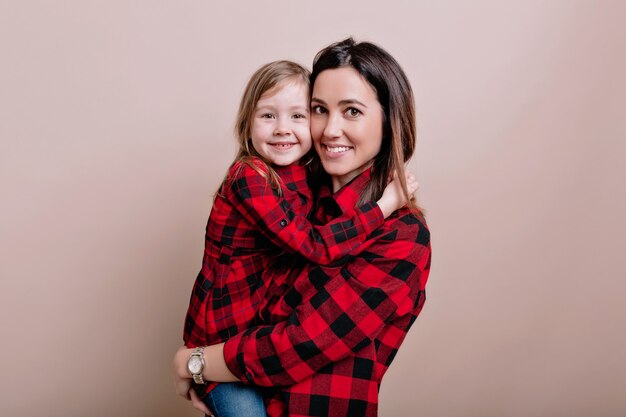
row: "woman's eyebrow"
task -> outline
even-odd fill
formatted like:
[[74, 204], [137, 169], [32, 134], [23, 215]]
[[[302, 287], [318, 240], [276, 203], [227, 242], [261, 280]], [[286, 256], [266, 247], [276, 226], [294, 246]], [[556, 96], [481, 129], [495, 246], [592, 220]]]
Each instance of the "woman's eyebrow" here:
[[354, 99], [344, 99], [346, 100], [342, 100], [337, 104], [341, 105], [352, 104], [357, 104], [363, 107], [367, 108], [367, 106], [363, 103], [358, 100]]
[[[365, 104], [358, 100], [354, 99], [345, 99], [338, 102], [338, 105], [342, 106], [343, 105], [356, 104], [361, 106], [365, 108], [369, 108]], [[328, 104], [324, 101], [318, 98], [312, 96], [311, 101], [312, 102], [314, 101], [323, 105], [327, 105]]]

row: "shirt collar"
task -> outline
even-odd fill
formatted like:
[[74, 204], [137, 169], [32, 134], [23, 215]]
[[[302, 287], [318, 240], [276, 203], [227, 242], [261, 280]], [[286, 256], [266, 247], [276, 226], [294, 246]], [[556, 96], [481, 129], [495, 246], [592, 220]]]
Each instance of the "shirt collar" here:
[[308, 188], [307, 181], [307, 167], [295, 164], [293, 164], [286, 166], [273, 166], [278, 174], [286, 187], [292, 190], [297, 191]]
[[335, 193], [331, 195], [331, 186], [324, 186], [320, 191], [320, 203], [325, 206], [326, 209], [330, 209], [330, 214], [334, 212], [343, 214], [347, 211], [353, 210], [371, 178], [371, 168], [368, 168]]

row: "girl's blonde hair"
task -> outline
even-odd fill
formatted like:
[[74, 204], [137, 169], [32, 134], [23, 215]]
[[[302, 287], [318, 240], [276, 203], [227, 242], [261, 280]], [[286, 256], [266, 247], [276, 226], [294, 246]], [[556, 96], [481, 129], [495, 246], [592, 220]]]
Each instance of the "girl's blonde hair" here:
[[[239, 146], [233, 165], [239, 162], [245, 163], [267, 179], [269, 184], [282, 197], [281, 182], [280, 178], [269, 162], [254, 149], [250, 135], [257, 103], [264, 94], [280, 88], [282, 83], [291, 82], [302, 83], [309, 88], [310, 84], [309, 80], [310, 72], [299, 64], [285, 60], [279, 60], [263, 65], [252, 75], [245, 88], [239, 107], [235, 128], [235, 133]], [[255, 157], [259, 159], [266, 165], [261, 170], [258, 165], [252, 162]], [[218, 195], [229, 178], [228, 173], [218, 191]]]

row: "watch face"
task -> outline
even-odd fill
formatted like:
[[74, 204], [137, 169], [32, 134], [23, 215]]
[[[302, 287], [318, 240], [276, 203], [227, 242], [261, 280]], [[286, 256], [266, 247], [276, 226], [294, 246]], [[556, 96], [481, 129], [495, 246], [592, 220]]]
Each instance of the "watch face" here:
[[201, 359], [199, 357], [193, 356], [195, 357], [191, 357], [188, 363], [188, 367], [191, 373], [193, 374], [197, 374], [201, 371], [202, 367]]

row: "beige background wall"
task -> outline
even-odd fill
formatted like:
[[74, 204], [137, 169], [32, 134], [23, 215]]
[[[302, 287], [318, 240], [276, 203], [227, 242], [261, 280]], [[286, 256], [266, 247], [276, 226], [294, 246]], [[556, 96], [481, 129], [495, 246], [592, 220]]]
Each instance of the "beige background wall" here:
[[381, 393], [381, 416], [614, 416], [626, 414], [626, 364], [624, 239], [626, 128], [626, 3], [622, 1], [410, 1], [308, 2], [274, 1], [224, 4], [206, 1], [73, 1], [4, 1], [0, 6], [0, 324], [0, 416], [188, 416], [199, 415], [174, 395], [169, 370], [171, 356], [181, 342], [182, 323], [191, 287], [201, 260], [204, 228], [213, 193], [235, 152], [231, 131], [240, 94], [251, 71], [269, 60], [288, 58], [309, 65], [316, 50], [349, 34], [384, 45], [404, 67], [415, 88], [420, 136], [418, 153], [411, 165], [421, 181], [420, 199], [428, 211], [435, 255], [426, 306], [385, 379]]

